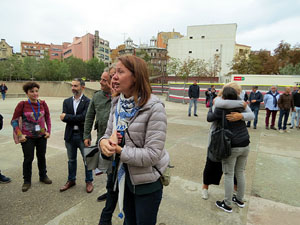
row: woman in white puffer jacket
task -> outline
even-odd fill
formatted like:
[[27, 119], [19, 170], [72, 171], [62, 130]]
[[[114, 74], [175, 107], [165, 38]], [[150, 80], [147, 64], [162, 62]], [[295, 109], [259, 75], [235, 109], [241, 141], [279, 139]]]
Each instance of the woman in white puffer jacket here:
[[167, 120], [163, 103], [155, 96], [151, 94], [151, 89], [148, 70], [145, 61], [135, 56], [125, 56], [120, 58], [116, 65], [116, 72], [112, 79], [112, 84], [114, 91], [120, 95], [113, 99], [110, 115], [105, 134], [99, 141], [101, 153], [113, 161], [113, 170], [115, 181], [119, 190], [119, 197], [120, 217], [124, 209], [126, 225], [140, 224], [155, 225], [158, 211], [162, 196], [162, 191], [163, 187], [158, 170], [162, 173], [167, 168], [169, 161], [169, 155], [164, 148], [166, 138]]

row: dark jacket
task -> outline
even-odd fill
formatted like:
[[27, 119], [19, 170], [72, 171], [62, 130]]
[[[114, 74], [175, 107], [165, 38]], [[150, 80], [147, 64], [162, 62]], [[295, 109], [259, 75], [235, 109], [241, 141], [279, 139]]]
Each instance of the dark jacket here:
[[64, 122], [66, 123], [64, 138], [65, 141], [70, 141], [74, 131], [73, 130], [75, 125], [79, 126], [79, 131], [82, 138], [83, 138], [84, 126], [85, 117], [86, 115], [90, 100], [90, 99], [83, 95], [79, 104], [77, 108], [76, 115], [74, 114], [73, 101], [73, 97], [64, 100], [63, 105], [63, 113], [67, 113], [66, 114], [63, 121]]
[[191, 85], [190, 85], [188, 93], [190, 99], [191, 98], [199, 98], [200, 93], [200, 89], [198, 85], [193, 85], [195, 84]]
[[291, 108], [294, 109], [294, 103], [293, 96], [290, 94], [289, 94], [284, 93], [280, 95], [278, 102], [278, 106], [282, 111], [282, 109], [285, 110], [290, 110]]
[[294, 106], [299, 107], [300, 107], [300, 93], [298, 92], [294, 94], [293, 97], [294, 102]]
[[[231, 141], [231, 147], [245, 147], [249, 145], [250, 141], [249, 142], [250, 137], [246, 126], [245, 121], [241, 120], [233, 122], [228, 122], [230, 121], [225, 120], [225, 128], [229, 129], [232, 133], [233, 135]], [[227, 109], [227, 110], [219, 108], [215, 108], [214, 112], [212, 112], [212, 108], [210, 108], [208, 113], [207, 116], [207, 120], [208, 122], [212, 122], [217, 120], [221, 123], [222, 122], [223, 110], [225, 110], [225, 115], [226, 115], [232, 112], [241, 112], [245, 109], [243, 108]]]
[[0, 88], [1, 93], [6, 93], [8, 89], [6, 85], [2, 85], [1, 83]]
[[[260, 103], [263, 102], [263, 96], [260, 91], [256, 91], [256, 93], [253, 92], [253, 90], [250, 94], [248, 101], [250, 102], [250, 108], [258, 108], [260, 107]], [[256, 100], [256, 102], [255, 103], [251, 103], [252, 100]]]

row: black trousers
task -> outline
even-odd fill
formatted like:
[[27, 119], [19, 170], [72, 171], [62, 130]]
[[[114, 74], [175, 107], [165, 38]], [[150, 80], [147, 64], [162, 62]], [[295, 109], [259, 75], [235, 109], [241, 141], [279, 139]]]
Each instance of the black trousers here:
[[118, 201], [118, 184], [115, 192], [113, 189], [114, 188], [113, 173], [110, 173], [108, 176], [107, 185], [106, 184], [107, 192], [107, 197], [106, 201], [105, 206], [102, 211], [100, 218], [99, 224], [103, 225], [107, 225], [111, 224], [112, 216], [113, 214]]
[[124, 202], [124, 208], [123, 208], [125, 215], [124, 225], [155, 225], [157, 220], [157, 216], [162, 197], [163, 190], [161, 189], [152, 193], [148, 194], [142, 195], [133, 194], [129, 189], [125, 183]]
[[47, 173], [46, 166], [46, 160], [45, 156], [46, 152], [47, 141], [48, 140], [43, 137], [37, 138], [30, 138], [26, 137], [27, 141], [23, 143], [21, 143], [24, 157], [23, 166], [23, 175], [24, 183], [31, 183], [32, 169], [32, 162], [34, 158], [34, 148], [36, 148], [36, 154], [38, 167], [39, 171], [39, 175], [40, 179], [41, 179], [45, 178]]
[[[211, 160], [207, 157], [206, 164], [203, 173], [203, 184], [208, 185], [214, 184], [215, 185], [219, 185], [220, 183], [221, 178], [223, 174], [222, 167], [222, 163], [220, 162], [215, 162]], [[234, 183], [236, 186], [237, 182], [236, 177], [234, 175]]]

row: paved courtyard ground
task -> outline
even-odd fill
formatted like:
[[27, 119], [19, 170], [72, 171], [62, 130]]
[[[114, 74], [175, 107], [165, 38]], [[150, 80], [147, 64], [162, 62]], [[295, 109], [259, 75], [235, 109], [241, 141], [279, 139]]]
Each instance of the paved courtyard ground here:
[[[215, 225], [219, 224], [234, 225], [300, 225], [300, 144], [299, 140], [300, 130], [293, 129], [290, 133], [281, 134], [272, 130], [264, 130], [265, 111], [260, 111], [258, 130], [249, 129], [251, 137], [251, 149], [246, 170], [246, 206], [243, 210], [234, 206], [231, 214], [226, 213], [215, 207], [215, 200], [222, 200], [224, 195], [223, 180], [220, 186], [211, 186], [210, 191], [210, 196], [208, 200], [201, 199], [202, 174], [206, 157], [209, 124], [206, 120], [207, 109], [202, 105], [198, 105], [198, 117], [187, 117], [187, 105], [165, 101], [165, 97], [160, 98], [165, 102], [168, 119], [168, 129], [166, 147], [170, 154], [172, 163], [175, 167], [172, 171], [172, 181], [169, 187], [164, 188], [164, 194], [158, 217], [158, 225]], [[67, 157], [63, 139], [64, 128], [65, 124], [59, 120], [63, 99], [47, 97], [46, 100], [50, 109], [52, 121], [52, 135], [48, 142], [47, 153], [47, 165], [49, 177], [54, 181], [50, 186], [38, 182], [38, 173], [36, 159], [33, 164], [33, 176], [31, 189], [25, 193], [21, 193], [22, 179], [22, 151], [20, 145], [15, 145], [12, 138], [12, 129], [9, 123], [14, 109], [20, 99], [14, 98], [9, 98], [4, 101], [0, 100], [0, 112], [5, 118], [4, 128], [0, 133], [0, 168], [4, 174], [12, 178], [12, 182], [8, 184], [0, 184], [0, 224], [19, 225], [23, 224], [30, 225], [98, 225], [99, 216], [104, 204], [96, 201], [97, 196], [105, 192], [106, 175], [96, 176], [94, 181], [95, 189], [90, 195], [85, 192], [84, 173], [81, 156], [78, 156], [77, 186], [61, 194], [58, 189], [67, 181]], [[118, 218], [116, 210], [113, 220], [113, 225], [120, 225], [124, 222]]]

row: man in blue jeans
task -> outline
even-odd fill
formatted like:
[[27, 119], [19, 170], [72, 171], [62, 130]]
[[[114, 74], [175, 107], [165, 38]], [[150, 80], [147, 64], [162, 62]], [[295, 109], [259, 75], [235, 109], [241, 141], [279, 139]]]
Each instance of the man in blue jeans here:
[[[248, 100], [250, 103], [250, 108], [253, 112], [255, 116], [254, 122], [253, 129], [256, 129], [257, 127], [258, 115], [260, 107], [261, 102], [263, 102], [263, 96], [259, 90], [258, 92], [258, 86], [253, 86]], [[248, 121], [247, 126], [248, 127], [252, 126], [251, 125], [251, 121]]]
[[[278, 128], [280, 133], [286, 132], [290, 132], [286, 129], [287, 127], [287, 123], [290, 111], [294, 111], [294, 101], [293, 97], [291, 93], [290, 87], [286, 87], [285, 90], [285, 92], [280, 95], [278, 102], [278, 106], [280, 110], [280, 113], [278, 121]], [[282, 123], [282, 119], [283, 121], [283, 126]], [[284, 121], [283, 119], [284, 116]]]
[[194, 105], [194, 116], [198, 117], [197, 112], [197, 103], [200, 93], [200, 89], [198, 85], [197, 86], [197, 81], [195, 80], [193, 84], [194, 85], [190, 85], [188, 93], [190, 100], [188, 112], [188, 116], [191, 116], [191, 110], [193, 103]]
[[[64, 136], [65, 144], [67, 149], [68, 161], [68, 180], [65, 185], [60, 188], [61, 192], [66, 190], [76, 185], [77, 156], [77, 149], [79, 149], [83, 158], [84, 144], [83, 137], [85, 117], [89, 106], [90, 99], [83, 95], [83, 91], [85, 87], [85, 83], [82, 79], [76, 78], [72, 82], [72, 91], [74, 96], [64, 100], [63, 105], [63, 111], [59, 118], [66, 123], [65, 135]], [[86, 192], [90, 194], [93, 190], [93, 177], [92, 170], [87, 170], [87, 166], [85, 164], [85, 172]]]

